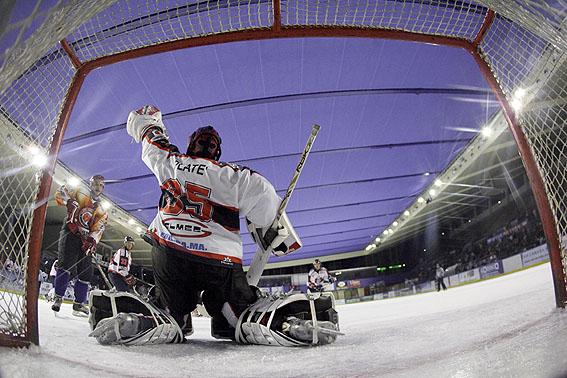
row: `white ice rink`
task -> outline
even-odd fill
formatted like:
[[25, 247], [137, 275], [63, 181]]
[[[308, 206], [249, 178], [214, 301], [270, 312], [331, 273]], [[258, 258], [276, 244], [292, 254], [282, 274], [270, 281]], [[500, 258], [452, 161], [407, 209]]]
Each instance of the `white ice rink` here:
[[195, 333], [188, 344], [132, 347], [113, 346], [105, 348], [86, 336], [90, 329], [86, 320], [73, 317], [68, 303], [62, 307], [63, 318], [56, 318], [45, 301], [39, 302], [41, 347], [18, 350], [0, 348], [0, 373], [1, 378], [22, 377], [193, 377], [465, 377], [567, 377], [567, 312], [555, 308], [549, 263], [528, 270], [494, 279], [449, 290], [401, 298], [339, 306], [340, 326], [346, 335], [333, 344], [321, 347], [291, 348], [238, 345], [213, 339], [209, 336], [209, 321], [205, 318], [194, 318]]

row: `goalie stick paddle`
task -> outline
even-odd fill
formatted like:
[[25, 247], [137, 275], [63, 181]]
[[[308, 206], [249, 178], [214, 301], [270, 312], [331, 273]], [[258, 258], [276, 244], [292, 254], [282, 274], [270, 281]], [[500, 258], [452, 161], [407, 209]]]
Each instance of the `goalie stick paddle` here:
[[[271, 228], [266, 232], [269, 232], [277, 227], [277, 225], [286, 208], [291, 196], [293, 192], [315, 139], [320, 129], [320, 125], [314, 124], [310, 136], [301, 155], [301, 157], [297, 165], [290, 183], [284, 196], [281, 202]], [[271, 250], [269, 246], [265, 251], [262, 247], [258, 246], [252, 262], [247, 273], [247, 280], [249, 285], [256, 286], [263, 272], [264, 268], [267, 263]]]

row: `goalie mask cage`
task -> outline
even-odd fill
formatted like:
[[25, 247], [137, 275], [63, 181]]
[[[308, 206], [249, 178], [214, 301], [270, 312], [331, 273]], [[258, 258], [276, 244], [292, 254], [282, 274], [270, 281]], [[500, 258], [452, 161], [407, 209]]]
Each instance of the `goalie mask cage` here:
[[[178, 0], [123, 0], [59, 1], [49, 10], [39, 11], [41, 0], [26, 20], [0, 23], [1, 42], [12, 44], [0, 58], [0, 144], [2, 153], [0, 179], [0, 220], [4, 226], [0, 231], [0, 262], [11, 261], [11, 269], [0, 268], [0, 345], [21, 346], [39, 343], [37, 311], [39, 265], [47, 202], [57, 156], [69, 117], [85, 76], [95, 68], [137, 57], [190, 47], [255, 39], [306, 37], [343, 37], [384, 38], [446, 45], [467, 50], [496, 94], [519, 149], [536, 199], [549, 247], [557, 307], [564, 307], [566, 302], [567, 232], [567, 145], [567, 82], [565, 10], [548, 4], [531, 0], [479, 0], [475, 1], [425, 0], [209, 0], [185, 2]], [[45, 166], [37, 168], [42, 153], [49, 157]], [[31, 34], [27, 29], [32, 21], [38, 26]], [[521, 110], [514, 107], [520, 100], [525, 104]], [[8, 8], [14, 3], [9, 1], [2, 6]]]

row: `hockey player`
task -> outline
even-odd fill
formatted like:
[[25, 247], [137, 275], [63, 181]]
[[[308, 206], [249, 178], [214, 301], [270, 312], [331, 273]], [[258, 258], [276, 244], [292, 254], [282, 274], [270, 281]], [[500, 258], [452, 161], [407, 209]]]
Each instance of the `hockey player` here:
[[442, 268], [438, 262], [436, 265], [436, 285], [438, 293], [441, 289], [441, 286], [445, 291], [447, 288], [444, 282], [445, 270], [443, 267]]
[[328, 284], [334, 282], [334, 277], [330, 276], [326, 268], [321, 266], [321, 263], [319, 259], [315, 259], [313, 263], [313, 268], [311, 268], [308, 274], [308, 283], [307, 288], [308, 292], [320, 292], [324, 291], [324, 284]]
[[54, 287], [55, 278], [57, 274], [57, 266], [58, 260], [56, 259], [53, 263], [51, 267], [49, 275], [48, 282], [52, 284], [51, 288], [46, 296], [46, 300], [49, 302], [53, 301], [55, 297], [55, 285]]
[[131, 251], [135, 245], [133, 237], [127, 236], [124, 239], [123, 245], [114, 255], [109, 264], [108, 271], [108, 277], [111, 283], [113, 284], [117, 291], [131, 291], [132, 286], [136, 285], [136, 278], [130, 273], [131, 257]]
[[[161, 304], [168, 309], [168, 314], [148, 303], [130, 302], [133, 297], [117, 298], [108, 293], [97, 293], [93, 300], [95, 310], [90, 319], [92, 335], [102, 344], [118, 343], [128, 345], [169, 342], [174, 344], [182, 339], [181, 328], [190, 331], [190, 313], [196, 306], [201, 290], [204, 307], [211, 317], [211, 334], [217, 338], [229, 338], [241, 343], [296, 346], [333, 342], [338, 333], [338, 320], [331, 297], [307, 298], [305, 294], [277, 298], [261, 296], [258, 290], [249, 286], [242, 268], [242, 244], [239, 234], [239, 217], [243, 216], [258, 228], [269, 228], [275, 218], [280, 201], [272, 185], [259, 174], [248, 169], [219, 161], [221, 154], [221, 139], [217, 131], [210, 126], [197, 129], [190, 137], [186, 154], [182, 154], [169, 141], [159, 108], [147, 106], [130, 113], [126, 129], [136, 142], [142, 142], [142, 159], [158, 179], [162, 192], [158, 212], [147, 232], [153, 239], [153, 269]], [[280, 223], [269, 241], [264, 230], [262, 243], [277, 251], [289, 234], [288, 228]]]
[[[204, 291], [202, 297], [204, 306], [212, 318], [212, 335], [219, 338], [234, 337], [234, 327], [239, 314], [257, 298], [255, 291], [248, 286], [242, 267], [242, 244], [239, 232], [239, 216], [245, 216], [253, 223], [261, 227], [269, 226], [274, 220], [280, 201], [273, 187], [265, 178], [249, 169], [219, 161], [221, 154], [221, 139], [217, 131], [211, 126], [199, 128], [189, 136], [187, 154], [181, 154], [176, 146], [171, 145], [159, 109], [153, 106], [146, 106], [130, 113], [127, 124], [127, 130], [137, 143], [142, 142], [142, 159], [155, 175], [162, 190], [158, 213], [148, 229], [148, 234], [154, 240], [153, 257], [154, 274], [162, 305], [167, 307], [180, 326], [191, 333], [190, 314], [196, 308], [199, 292]], [[277, 246], [288, 236], [286, 228], [280, 228], [279, 232], [269, 244]]]
[[58, 258], [57, 273], [54, 284], [55, 288], [55, 296], [52, 311], [59, 312], [66, 289], [70, 279], [76, 276], [77, 280], [74, 287], [75, 299], [73, 306], [73, 314], [77, 316], [88, 316], [89, 310], [85, 305], [89, 282], [92, 276], [93, 270], [91, 262], [91, 254], [95, 252], [97, 244], [101, 239], [106, 226], [107, 214], [100, 203], [100, 197], [104, 189], [104, 177], [96, 174], [89, 179], [90, 189], [87, 194], [80, 189], [73, 189], [63, 186], [57, 190], [55, 197], [57, 204], [67, 208], [67, 215], [60, 234], [58, 249]]

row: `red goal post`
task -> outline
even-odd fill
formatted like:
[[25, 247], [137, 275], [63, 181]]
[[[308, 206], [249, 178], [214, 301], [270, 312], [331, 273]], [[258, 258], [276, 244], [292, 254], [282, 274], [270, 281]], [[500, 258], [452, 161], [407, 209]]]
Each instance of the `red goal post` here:
[[[70, 115], [84, 79], [93, 69], [124, 60], [179, 49], [237, 41], [282, 38], [315, 37], [382, 38], [439, 44], [464, 49], [470, 53], [497, 97], [516, 141], [535, 196], [549, 246], [557, 306], [565, 307], [567, 296], [566, 272], [567, 212], [567, 127], [567, 75], [565, 22], [562, 10], [528, 0], [484, 0], [473, 2], [458, 2], [447, 0], [214, 0], [191, 1], [187, 4], [162, 0], [151, 4], [134, 0], [69, 2], [43, 13], [28, 16], [45, 20], [27, 40], [16, 39], [15, 45], [0, 56], [0, 147], [4, 156], [0, 178], [0, 221], [9, 226], [0, 231], [0, 262], [13, 261], [20, 267], [10, 273], [10, 286], [3, 280], [0, 284], [0, 345], [20, 346], [39, 343], [37, 318], [38, 274], [47, 200], [57, 156]], [[41, 153], [50, 156], [45, 167], [34, 165]], [[21, 23], [8, 24], [8, 30], [19, 30]], [[5, 268], [0, 265], [0, 272], [7, 276]]]

